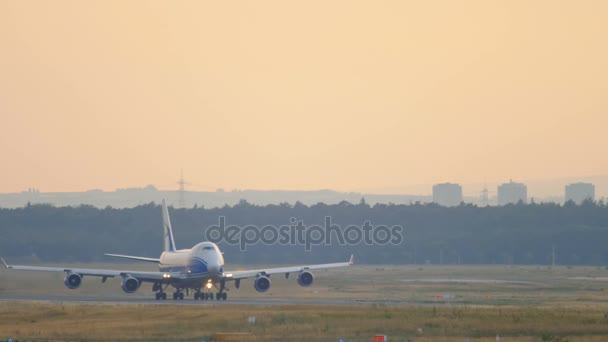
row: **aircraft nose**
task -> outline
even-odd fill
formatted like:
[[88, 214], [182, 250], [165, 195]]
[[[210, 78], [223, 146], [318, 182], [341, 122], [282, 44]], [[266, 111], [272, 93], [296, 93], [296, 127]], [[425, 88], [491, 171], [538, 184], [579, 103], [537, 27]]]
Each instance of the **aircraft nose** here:
[[213, 274], [215, 274], [219, 273], [221, 267], [219, 263], [210, 263], [208, 266], [208, 271]]

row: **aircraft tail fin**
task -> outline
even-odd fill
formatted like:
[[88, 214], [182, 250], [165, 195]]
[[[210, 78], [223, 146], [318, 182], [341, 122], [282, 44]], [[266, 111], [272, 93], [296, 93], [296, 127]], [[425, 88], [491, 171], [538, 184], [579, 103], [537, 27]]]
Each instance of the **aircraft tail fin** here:
[[164, 241], [164, 252], [174, 252], [176, 249], [170, 220], [167, 206], [165, 201], [163, 198], [162, 203], [162, 215], [163, 219]]

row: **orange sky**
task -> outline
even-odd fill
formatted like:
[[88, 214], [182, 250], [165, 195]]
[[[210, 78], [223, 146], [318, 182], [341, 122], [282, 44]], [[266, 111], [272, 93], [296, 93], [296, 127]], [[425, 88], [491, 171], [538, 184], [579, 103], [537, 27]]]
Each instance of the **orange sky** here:
[[608, 174], [608, 1], [488, 1], [164, 1], [0, 1], [0, 154], [2, 158], [0, 192], [13, 192], [36, 186], [42, 191], [64, 191], [141, 186], [151, 183], [161, 188], [174, 188], [181, 167], [196, 190], [224, 188], [372, 190], [404, 185], [451, 181], [463, 183], [513, 179], [531, 179]]

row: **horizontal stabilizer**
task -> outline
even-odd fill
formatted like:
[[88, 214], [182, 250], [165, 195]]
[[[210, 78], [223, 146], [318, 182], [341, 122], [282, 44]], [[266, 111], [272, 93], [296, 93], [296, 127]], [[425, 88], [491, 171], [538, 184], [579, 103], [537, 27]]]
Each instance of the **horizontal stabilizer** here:
[[108, 256], [113, 257], [128, 259], [142, 261], [158, 263], [160, 263], [160, 259], [156, 258], [152, 258], [135, 256], [125, 255], [113, 254], [105, 253], [104, 255]]

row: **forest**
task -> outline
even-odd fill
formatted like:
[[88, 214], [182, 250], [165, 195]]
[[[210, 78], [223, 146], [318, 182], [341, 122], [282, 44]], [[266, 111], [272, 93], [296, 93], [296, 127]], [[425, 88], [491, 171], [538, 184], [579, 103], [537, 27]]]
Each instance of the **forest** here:
[[[374, 225], [403, 226], [403, 239], [400, 243], [383, 245], [362, 243], [354, 245], [343, 245], [338, 243], [313, 245], [309, 252], [304, 245], [277, 244], [269, 245], [261, 243], [248, 246], [244, 252], [236, 245], [219, 242], [227, 264], [239, 265], [255, 264], [320, 263], [346, 260], [353, 253], [357, 263], [368, 264], [511, 264], [608, 265], [608, 205], [602, 201], [577, 204], [536, 203], [481, 207], [465, 204], [454, 207], [442, 207], [435, 204], [414, 203], [407, 205], [383, 204], [368, 205], [363, 198], [359, 203], [342, 202], [333, 206], [320, 203], [308, 206], [300, 203], [259, 206], [242, 201], [235, 205], [216, 208], [169, 208], [177, 248], [189, 248], [205, 239], [205, 230], [218, 223], [219, 217], [224, 217], [228, 224], [244, 226], [286, 225], [295, 219], [309, 225], [315, 224], [322, 225], [327, 217], [342, 228], [352, 225], [363, 225], [366, 220]], [[161, 209], [159, 204], [152, 202], [145, 205], [124, 209], [98, 208], [90, 206], [62, 207], [36, 204], [12, 209], [0, 208], [0, 256], [10, 260], [25, 259], [43, 262], [88, 262], [117, 261], [106, 257], [102, 253], [114, 253], [158, 257], [162, 251], [163, 241]]]

